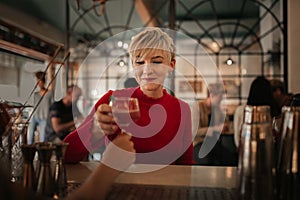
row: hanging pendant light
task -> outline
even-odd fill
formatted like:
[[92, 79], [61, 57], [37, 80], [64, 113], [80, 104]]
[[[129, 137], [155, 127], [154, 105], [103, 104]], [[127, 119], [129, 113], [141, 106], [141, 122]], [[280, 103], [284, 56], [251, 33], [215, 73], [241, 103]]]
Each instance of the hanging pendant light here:
[[234, 60], [233, 61], [229, 55], [228, 59], [223, 63], [225, 64], [229, 66], [230, 66], [236, 63]]

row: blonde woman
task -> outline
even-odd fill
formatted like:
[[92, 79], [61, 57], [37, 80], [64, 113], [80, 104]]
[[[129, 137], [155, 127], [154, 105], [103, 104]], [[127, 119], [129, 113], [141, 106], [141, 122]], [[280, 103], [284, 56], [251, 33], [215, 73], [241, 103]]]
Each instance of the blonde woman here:
[[134, 36], [129, 47], [129, 52], [136, 80], [140, 85], [135, 88], [130, 88], [113, 91], [109, 91], [103, 96], [96, 103], [92, 112], [81, 126], [65, 138], [65, 142], [70, 144], [66, 153], [66, 162], [77, 162], [84, 158], [90, 151], [96, 151], [103, 143], [103, 136], [111, 142], [121, 131], [112, 115], [112, 109], [109, 103], [111, 96], [128, 96], [137, 98], [139, 102], [140, 112], [140, 119], [128, 126], [125, 131], [132, 134], [132, 141], [137, 154], [136, 159], [136, 163], [171, 164], [193, 164], [193, 153], [191, 119], [191, 112], [188, 104], [176, 98], [168, 93], [163, 85], [165, 79], [168, 73], [174, 70], [176, 62], [175, 57], [175, 46], [171, 37], [165, 32], [158, 28], [148, 28]]

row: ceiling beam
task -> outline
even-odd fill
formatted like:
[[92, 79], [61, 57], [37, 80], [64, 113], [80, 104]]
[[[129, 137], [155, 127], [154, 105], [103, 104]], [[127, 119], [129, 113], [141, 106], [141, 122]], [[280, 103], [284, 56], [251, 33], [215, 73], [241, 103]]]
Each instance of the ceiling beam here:
[[2, 49], [6, 50], [10, 52], [14, 52], [14, 53], [28, 57], [35, 58], [41, 60], [48, 61], [52, 58], [48, 55], [31, 49], [14, 44], [10, 42], [5, 41], [0, 39], [0, 49]]
[[135, 7], [144, 24], [148, 24], [146, 25], [150, 27], [154, 27], [158, 26], [158, 25], [157, 21], [155, 17], [152, 17], [151, 12], [150, 13], [149, 9], [143, 0], [135, 0]]
[[33, 17], [21, 11], [6, 5], [2, 3], [0, 3], [0, 20], [4, 22], [20, 29], [29, 34], [46, 42], [55, 46], [62, 46], [64, 43], [65, 34], [47, 23], [39, 19]]

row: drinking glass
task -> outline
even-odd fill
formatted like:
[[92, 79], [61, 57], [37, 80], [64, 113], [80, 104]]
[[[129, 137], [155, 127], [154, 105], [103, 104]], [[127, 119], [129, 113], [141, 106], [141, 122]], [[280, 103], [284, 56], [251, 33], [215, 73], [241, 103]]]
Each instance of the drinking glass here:
[[112, 105], [112, 112], [113, 116], [115, 119], [117, 124], [121, 129], [122, 131], [133, 122], [137, 121], [140, 117], [140, 111], [139, 107], [138, 100], [137, 98], [127, 97], [113, 97], [111, 107]]

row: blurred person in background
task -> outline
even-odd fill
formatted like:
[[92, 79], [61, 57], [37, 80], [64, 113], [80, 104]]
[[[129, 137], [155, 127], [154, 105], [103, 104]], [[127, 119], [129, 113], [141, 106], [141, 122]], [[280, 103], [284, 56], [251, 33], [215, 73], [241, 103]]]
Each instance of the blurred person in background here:
[[300, 93], [295, 93], [297, 94], [292, 95], [290, 106], [300, 106]]
[[[35, 92], [33, 97], [34, 99], [34, 108], [35, 108], [39, 102], [39, 104], [37, 108], [34, 112], [31, 119], [28, 131], [27, 140], [28, 144], [31, 144], [35, 142], [35, 132], [38, 131], [39, 133], [39, 142], [44, 142], [45, 140], [45, 133], [46, 123], [49, 112], [50, 105], [53, 103], [53, 92], [45, 87], [46, 83], [46, 73], [41, 71], [39, 71], [35, 73], [36, 80], [39, 88], [39, 91]], [[39, 130], [37, 130], [37, 129], [39, 125]]]
[[76, 129], [76, 124], [77, 124], [83, 121], [83, 117], [77, 106], [77, 102], [82, 93], [81, 88], [75, 85], [70, 85], [72, 86], [68, 86], [66, 95], [60, 100], [53, 103], [50, 107], [49, 114], [47, 119], [46, 130], [46, 142], [60, 142], [71, 132]]
[[[275, 117], [280, 115], [274, 98], [273, 97], [272, 87], [270, 81], [268, 80], [263, 76], [259, 76], [255, 78], [251, 84], [249, 93], [246, 104], [252, 106], [263, 106], [265, 105], [270, 106], [271, 117]], [[234, 131], [235, 143], [238, 148], [239, 144], [239, 143], [241, 128], [243, 121], [243, 116], [245, 105], [241, 105], [237, 107], [237, 108], [234, 115]]]
[[271, 85], [273, 94], [273, 97], [276, 103], [276, 107], [277, 111], [275, 112], [280, 113], [283, 106], [287, 106], [290, 105], [292, 98], [292, 94], [287, 94], [285, 87], [285, 85], [283, 81], [276, 79], [272, 79], [274, 80], [270, 80]]
[[[225, 92], [224, 85], [221, 83], [214, 83], [208, 85], [209, 97], [203, 101], [199, 101], [199, 108], [200, 116], [198, 124], [199, 124], [197, 134], [193, 141], [194, 147], [194, 159], [195, 163], [199, 165], [220, 166], [235, 166], [237, 162], [237, 157], [236, 150], [233, 139], [232, 133], [228, 133], [229, 128], [229, 124], [227, 124], [225, 115], [226, 115], [225, 110], [221, 108], [221, 103], [224, 98]], [[199, 153], [201, 148], [205, 152], [209, 153], [202, 158], [201, 159]], [[214, 145], [210, 152], [211, 145]]]
[[223, 119], [225, 118], [224, 113], [221, 108], [221, 102], [225, 93], [224, 86], [220, 83], [212, 83], [214, 84], [209, 84], [208, 87], [209, 97], [206, 99], [198, 102], [199, 109], [200, 115], [197, 134], [193, 142], [195, 147], [198, 143], [202, 143], [204, 138], [207, 134], [211, 136], [214, 131], [219, 132], [221, 132], [224, 124], [223, 125], [224, 121]]

